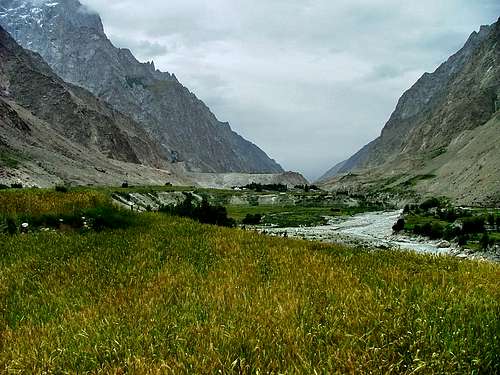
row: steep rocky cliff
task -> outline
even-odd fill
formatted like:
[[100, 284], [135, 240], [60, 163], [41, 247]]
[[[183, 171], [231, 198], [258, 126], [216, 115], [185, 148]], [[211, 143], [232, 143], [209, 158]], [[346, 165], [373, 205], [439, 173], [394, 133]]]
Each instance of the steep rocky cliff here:
[[[440, 175], [441, 161], [450, 167], [458, 163], [450, 163], [451, 155], [457, 160], [478, 153], [474, 151], [462, 152], [456, 148], [458, 144], [464, 147], [474, 147], [489, 158], [495, 157], [490, 149], [485, 149], [486, 145], [472, 141], [477, 137], [485, 137], [481, 128], [490, 121], [494, 122], [494, 115], [499, 109], [500, 85], [500, 21], [490, 26], [482, 26], [479, 31], [472, 34], [462, 49], [452, 56], [433, 73], [425, 73], [410, 90], [404, 93], [391, 117], [383, 129], [380, 137], [363, 148], [350, 158], [330, 171], [322, 178], [324, 185], [330, 188], [345, 188], [379, 186], [388, 180], [392, 185], [413, 179], [418, 176], [425, 176], [415, 189], [422, 192], [437, 192], [472, 203], [491, 198], [483, 193], [490, 188], [491, 193], [499, 192], [500, 168], [492, 166], [489, 173], [476, 179], [461, 179], [457, 175], [469, 174], [470, 170], [458, 169], [454, 180], [466, 184], [459, 189], [450, 185], [452, 181]], [[491, 124], [489, 134], [495, 143], [500, 143], [500, 130]], [[483, 160], [484, 164], [490, 165], [490, 160]], [[465, 166], [471, 164], [463, 160]], [[488, 147], [494, 147], [489, 142]]]
[[139, 63], [129, 50], [114, 47], [105, 34], [100, 17], [76, 0], [0, 0], [0, 22], [22, 46], [37, 52], [43, 57], [56, 73], [66, 81], [85, 88], [117, 110], [129, 116], [142, 125], [160, 144], [164, 153], [172, 162], [181, 161], [192, 171], [212, 172], [280, 173], [284, 170], [260, 149], [231, 130], [229, 124], [219, 122], [209, 108], [177, 80], [175, 75], [158, 71], [152, 63]]
[[[15, 181], [18, 177], [21, 181], [45, 184], [61, 182], [85, 183], [118, 183], [129, 178], [138, 182], [163, 183], [170, 178], [175, 182], [183, 179], [171, 173], [172, 165], [167, 161], [159, 144], [150, 138], [146, 131], [136, 122], [116, 111], [84, 89], [65, 82], [55, 74], [40, 56], [21, 47], [0, 26], [0, 179], [2, 183]], [[141, 177], [141, 170], [148, 171]]]

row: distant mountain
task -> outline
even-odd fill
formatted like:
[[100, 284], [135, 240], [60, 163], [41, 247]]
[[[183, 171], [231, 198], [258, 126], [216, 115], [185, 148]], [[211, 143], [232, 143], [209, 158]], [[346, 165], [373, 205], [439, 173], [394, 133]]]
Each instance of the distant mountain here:
[[129, 50], [114, 47], [105, 34], [100, 17], [76, 0], [0, 0], [0, 24], [24, 47], [40, 54], [56, 73], [66, 81], [85, 88], [117, 110], [129, 116], [142, 125], [160, 144], [164, 155], [172, 162], [181, 162], [191, 171], [202, 172], [281, 173], [283, 169], [255, 145], [247, 141], [231, 130], [229, 124], [219, 122], [209, 108], [177, 80], [175, 75], [158, 71], [152, 63], [139, 63]]
[[329, 170], [317, 180], [317, 182], [321, 182], [326, 181], [331, 178], [335, 177], [339, 172], [339, 171], [343, 170], [343, 169], [346, 164], [347, 160], [345, 160], [337, 164]]
[[[479, 31], [472, 34], [462, 49], [452, 56], [432, 74], [425, 73], [412, 88], [405, 92], [379, 137], [322, 178], [326, 187], [333, 189], [339, 188], [366, 189], [375, 187], [404, 188], [410, 187], [422, 193], [447, 195], [457, 200], [473, 204], [500, 200], [500, 130], [497, 126], [500, 92], [500, 21], [490, 26], [482, 26]], [[487, 132], [489, 142], [477, 142], [485, 137]], [[469, 168], [458, 168], [458, 164]]]

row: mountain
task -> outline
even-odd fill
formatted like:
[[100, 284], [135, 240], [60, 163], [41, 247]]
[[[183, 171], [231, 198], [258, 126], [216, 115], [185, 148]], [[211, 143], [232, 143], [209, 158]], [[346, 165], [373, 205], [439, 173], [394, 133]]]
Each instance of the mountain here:
[[209, 108], [177, 80], [175, 75], [158, 71], [152, 63], [139, 63], [129, 50], [116, 48], [106, 36], [100, 17], [77, 0], [0, 0], [0, 24], [24, 47], [39, 53], [57, 74], [67, 82], [86, 88], [100, 99], [108, 103], [116, 110], [129, 116], [144, 127], [160, 144], [163, 152], [170, 161], [181, 162], [191, 171], [204, 172], [282, 173], [282, 168], [255, 145], [247, 141], [231, 130], [229, 124], [219, 122]]
[[4, 182], [14, 182], [18, 179], [27, 182], [50, 184], [69, 181], [79, 183], [120, 183], [128, 178], [132, 181], [164, 183], [168, 181], [183, 181], [171, 173], [172, 164], [164, 158], [162, 149], [140, 125], [96, 98], [85, 89], [66, 83], [56, 75], [40, 56], [21, 47], [0, 26], [0, 166], [0, 179]]
[[[329, 189], [346, 188], [354, 189], [412, 187], [418, 192], [425, 194], [443, 194], [459, 201], [474, 204], [496, 201], [500, 195], [500, 163], [495, 163], [499, 156], [500, 130], [497, 125], [500, 93], [500, 21], [490, 26], [482, 26], [479, 31], [472, 33], [462, 49], [452, 56], [433, 73], [425, 73], [402, 97], [379, 137], [322, 177], [323, 185]], [[487, 135], [490, 142], [478, 142]], [[479, 164], [470, 164], [471, 159]], [[481, 166], [487, 166], [488, 173]], [[453, 168], [446, 173], [446, 168]]]

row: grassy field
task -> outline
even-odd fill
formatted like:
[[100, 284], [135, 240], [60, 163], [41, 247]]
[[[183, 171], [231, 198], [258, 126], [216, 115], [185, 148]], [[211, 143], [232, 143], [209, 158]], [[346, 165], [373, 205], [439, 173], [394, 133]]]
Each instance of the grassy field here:
[[[125, 229], [95, 231], [55, 231], [10, 235], [0, 234], [0, 373], [376, 373], [412, 374], [423, 373], [499, 373], [500, 367], [500, 265], [390, 251], [375, 252], [295, 240], [272, 238], [241, 230], [213, 227], [157, 213], [144, 213], [137, 217], [138, 224]], [[0, 210], [19, 215], [34, 211], [41, 213], [95, 207], [108, 199], [106, 194], [86, 191], [63, 194], [36, 192], [0, 193]]]

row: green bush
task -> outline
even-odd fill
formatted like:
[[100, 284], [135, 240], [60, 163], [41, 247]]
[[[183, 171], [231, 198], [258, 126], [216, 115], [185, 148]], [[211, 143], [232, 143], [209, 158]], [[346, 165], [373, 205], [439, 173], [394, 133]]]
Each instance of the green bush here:
[[458, 245], [461, 246], [465, 246], [467, 243], [469, 239], [469, 236], [466, 234], [460, 234], [458, 237]]
[[436, 239], [443, 238], [444, 232], [445, 231], [443, 225], [437, 222], [432, 223], [428, 222], [422, 225], [415, 225], [413, 232], [416, 234], [429, 237], [431, 239]]
[[404, 230], [405, 225], [405, 221], [404, 219], [400, 219], [392, 226], [393, 231], [398, 232]]
[[233, 227], [237, 224], [234, 219], [228, 217], [226, 208], [222, 206], [215, 206], [210, 204], [205, 197], [199, 205], [195, 202], [193, 194], [187, 193], [184, 201], [177, 205], [163, 206], [159, 208], [159, 212], [167, 213], [172, 215], [191, 218], [205, 224], [209, 224], [227, 227]]
[[443, 238], [446, 240], [450, 241], [451, 240], [458, 237], [460, 234], [460, 228], [449, 225], [444, 229], [443, 236]]
[[482, 236], [480, 240], [480, 243], [481, 249], [485, 250], [489, 249], [487, 248], [492, 244], [489, 236], [488, 233], [485, 232]]
[[16, 234], [18, 231], [18, 224], [15, 217], [10, 216], [6, 218], [6, 222], [7, 232], [8, 233], [12, 235]]
[[485, 232], [485, 218], [480, 216], [474, 216], [467, 218], [463, 219], [463, 223], [462, 232], [465, 234], [481, 233]]
[[242, 224], [249, 225], [257, 225], [261, 224], [262, 219], [262, 215], [260, 214], [247, 214], [245, 218], [242, 220]]
[[58, 185], [55, 187], [55, 191], [57, 192], [66, 193], [70, 190], [69, 189], [67, 186], [62, 185]]
[[441, 207], [441, 202], [438, 198], [432, 197], [423, 202], [420, 206], [421, 209], [426, 211], [432, 208], [436, 208]]
[[110, 205], [108, 206], [102, 206], [85, 210], [82, 212], [82, 216], [74, 219], [83, 221], [82, 217], [88, 220], [89, 226], [96, 231], [101, 231], [107, 229], [123, 229], [135, 225], [138, 217], [132, 212], [124, 209], [120, 209]]
[[258, 192], [269, 191], [282, 192], [286, 192], [288, 189], [287, 185], [281, 184], [268, 184], [253, 183], [246, 185], [244, 188]]

